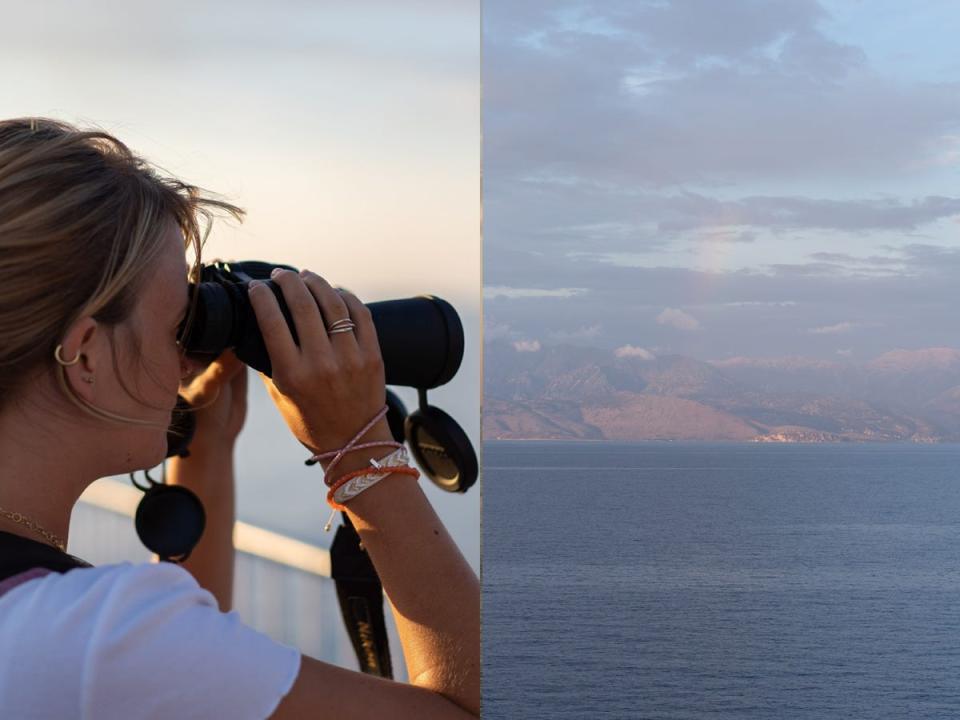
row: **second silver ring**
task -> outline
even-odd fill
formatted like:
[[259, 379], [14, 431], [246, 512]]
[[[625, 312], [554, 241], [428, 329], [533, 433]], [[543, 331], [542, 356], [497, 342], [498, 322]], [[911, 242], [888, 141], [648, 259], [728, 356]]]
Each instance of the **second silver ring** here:
[[354, 332], [354, 327], [341, 327], [333, 330], [330, 330], [327, 332], [328, 336], [335, 334], [349, 332]]

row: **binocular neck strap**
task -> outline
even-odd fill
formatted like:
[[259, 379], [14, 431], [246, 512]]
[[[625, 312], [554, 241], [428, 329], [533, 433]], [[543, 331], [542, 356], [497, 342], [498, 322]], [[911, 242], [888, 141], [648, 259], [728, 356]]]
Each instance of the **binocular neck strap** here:
[[341, 613], [362, 672], [392, 680], [392, 668], [384, 614], [383, 590], [379, 577], [369, 557], [361, 546], [359, 536], [344, 512], [343, 524], [338, 528], [330, 550], [332, 576], [335, 582]]

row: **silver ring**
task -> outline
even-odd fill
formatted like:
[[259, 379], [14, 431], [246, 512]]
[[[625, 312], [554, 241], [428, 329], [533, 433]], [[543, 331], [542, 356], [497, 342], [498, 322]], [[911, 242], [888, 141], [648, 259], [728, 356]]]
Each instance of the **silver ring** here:
[[327, 331], [328, 336], [333, 334], [349, 332], [354, 332], [354, 327], [341, 327], [336, 329]]
[[330, 330], [336, 329], [340, 326], [348, 325], [351, 327], [355, 327], [355, 324], [350, 317], [346, 317], [336, 321], [329, 325], [327, 329]]

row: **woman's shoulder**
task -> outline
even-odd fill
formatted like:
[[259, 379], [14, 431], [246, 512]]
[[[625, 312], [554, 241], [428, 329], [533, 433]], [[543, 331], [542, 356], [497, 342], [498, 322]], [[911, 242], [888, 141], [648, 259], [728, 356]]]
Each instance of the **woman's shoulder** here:
[[[23, 686], [54, 685], [69, 698], [71, 713], [59, 715], [55, 712], [43, 716], [72, 716], [77, 707], [114, 710], [129, 705], [130, 712], [110, 716], [139, 717], [146, 697], [156, 710], [150, 717], [265, 717], [290, 687], [299, 668], [299, 653], [293, 648], [279, 644], [243, 624], [235, 612], [221, 613], [212, 594], [201, 588], [187, 571], [173, 564], [123, 564], [74, 569], [28, 581], [0, 599], [0, 706], [28, 702]], [[156, 669], [163, 668], [164, 684], [169, 684], [174, 695], [159, 691]], [[187, 706], [198, 714], [183, 713]]]
[[126, 632], [157, 625], [176, 617], [219, 612], [214, 597], [198, 585], [193, 577], [183, 568], [164, 563], [122, 563], [92, 567], [79, 567], [63, 573], [51, 573], [28, 580], [0, 597], [0, 643], [8, 647], [31, 643], [40, 646], [74, 647], [78, 652], [85, 647], [102, 644], [105, 635], [119, 628]]
[[[103, 602], [114, 603], [153, 595], [166, 596], [189, 595], [199, 604], [217, 606], [213, 596], [198, 585], [192, 575], [181, 567], [167, 563], [120, 563], [108, 565], [75, 568], [63, 573], [53, 572], [37, 576], [15, 587], [0, 598], [0, 625], [4, 619], [4, 614], [22, 607], [34, 611], [44, 608], [58, 607], [60, 612], [104, 607]], [[98, 601], [94, 607], [86, 604], [93, 601]]]

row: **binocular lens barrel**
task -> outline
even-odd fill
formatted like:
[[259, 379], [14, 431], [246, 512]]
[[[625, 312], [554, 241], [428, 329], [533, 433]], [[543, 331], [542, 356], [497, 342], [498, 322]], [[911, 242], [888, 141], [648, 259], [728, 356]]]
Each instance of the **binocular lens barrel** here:
[[430, 295], [406, 299], [376, 302], [368, 304], [377, 333], [385, 368], [386, 384], [428, 389], [444, 385], [454, 377], [460, 367], [464, 350], [464, 336], [462, 324], [454, 308], [444, 300]]
[[[454, 377], [461, 363], [464, 350], [464, 337], [462, 323], [454, 308], [443, 299], [428, 295], [367, 304], [376, 330], [384, 363], [387, 384], [429, 389], [443, 385]], [[268, 376], [272, 375], [271, 363], [247, 293], [247, 286], [252, 276], [237, 271], [239, 266], [255, 264], [250, 262], [205, 268], [203, 276], [211, 279], [191, 286], [191, 293], [199, 293], [192, 322], [183, 339], [188, 354], [197, 357], [214, 357], [231, 347], [240, 360]], [[294, 323], [279, 286], [268, 279], [263, 279], [275, 295], [295, 342], [298, 341]]]

